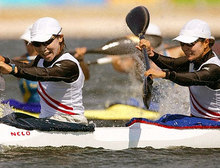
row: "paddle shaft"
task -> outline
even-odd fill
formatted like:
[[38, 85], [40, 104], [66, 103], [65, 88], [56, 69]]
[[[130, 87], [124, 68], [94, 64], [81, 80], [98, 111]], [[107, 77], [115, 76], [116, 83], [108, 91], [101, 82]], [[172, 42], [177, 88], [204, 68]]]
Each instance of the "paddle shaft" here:
[[[152, 78], [149, 76], [145, 77], [144, 78], [143, 93], [144, 93], [143, 100], [146, 107], [149, 108], [151, 99], [152, 86], [153, 82]], [[145, 62], [145, 66], [146, 70], [149, 70], [150, 68], [150, 64], [149, 59], [146, 48], [145, 47], [142, 49], [143, 55], [144, 53]], [[144, 39], [144, 35], [141, 35], [140, 38], [141, 39], [139, 40]]]
[[[98, 64], [99, 65], [112, 63], [113, 59], [114, 56], [111, 57], [107, 56], [105, 57], [103, 57], [98, 59], [94, 61], [88, 61], [87, 64], [89, 65], [96, 64], [97, 65]], [[128, 58], [131, 56], [127, 55], [124, 55], [120, 56], [120, 58]]]
[[102, 57], [104, 58], [100, 58], [94, 61], [88, 61], [87, 63], [88, 65], [97, 64], [102, 65], [103, 64], [107, 64], [112, 62], [112, 58], [110, 57]]
[[[97, 54], [114, 55], [120, 55], [131, 54], [136, 52], [136, 48], [135, 47], [137, 43], [135, 40], [135, 39], [130, 38], [126, 36], [126, 37], [117, 38], [109, 41], [103, 45], [97, 48], [93, 49], [89, 49], [85, 52], [88, 54]], [[71, 52], [73, 55], [77, 52]]]
[[[145, 46], [142, 50], [142, 51], [144, 55], [145, 60], [146, 70], [149, 70], [150, 69], [150, 65], [148, 56]], [[140, 37], [140, 41], [142, 39], [145, 39], [144, 35], [141, 35]]]

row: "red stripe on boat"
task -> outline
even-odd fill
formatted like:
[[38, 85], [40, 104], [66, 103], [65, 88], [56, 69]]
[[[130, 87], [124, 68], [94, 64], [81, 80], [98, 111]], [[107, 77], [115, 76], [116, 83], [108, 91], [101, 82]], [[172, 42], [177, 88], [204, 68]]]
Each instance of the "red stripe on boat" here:
[[154, 123], [143, 120], [143, 118], [138, 118], [140, 119], [135, 119], [130, 123], [127, 125], [125, 126], [130, 126], [134, 124], [135, 123], [142, 123], [152, 125], [158, 126], [170, 129], [216, 129], [218, 128], [219, 130], [220, 126], [203, 126], [199, 125], [193, 126], [187, 126], [179, 127], [173, 126], [163, 125], [158, 123]]

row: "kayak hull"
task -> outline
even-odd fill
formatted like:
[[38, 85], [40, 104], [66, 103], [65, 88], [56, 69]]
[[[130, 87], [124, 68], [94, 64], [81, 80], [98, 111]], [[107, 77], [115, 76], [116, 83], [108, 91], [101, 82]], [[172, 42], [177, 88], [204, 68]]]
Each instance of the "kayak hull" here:
[[44, 147], [49, 146], [56, 147], [67, 146], [86, 147], [101, 148], [113, 150], [121, 150], [131, 148], [139, 148], [152, 147], [157, 149], [162, 148], [182, 147], [203, 148], [220, 148], [220, 129], [180, 129], [166, 128], [155, 125], [140, 123], [135, 123], [128, 127], [97, 127], [94, 132], [60, 132], [54, 131], [46, 132], [48, 131], [28, 130], [20, 129], [4, 124], [0, 124], [1, 133], [0, 140], [0, 144], [6, 146], [36, 147]]

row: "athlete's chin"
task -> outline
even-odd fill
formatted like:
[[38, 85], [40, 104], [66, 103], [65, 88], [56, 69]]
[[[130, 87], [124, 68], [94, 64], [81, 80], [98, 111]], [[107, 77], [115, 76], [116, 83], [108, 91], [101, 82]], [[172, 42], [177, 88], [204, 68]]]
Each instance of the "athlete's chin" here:
[[46, 60], [48, 62], [52, 61], [54, 57], [53, 54], [48, 54], [50, 55], [47, 55], [43, 57], [45, 61]]
[[195, 57], [191, 56], [188, 56], [188, 60], [191, 61], [195, 60]]
[[48, 62], [50, 62], [54, 59], [50, 57], [51, 58], [46, 58], [44, 59]]
[[188, 58], [188, 59], [190, 62], [194, 60], [192, 58]]

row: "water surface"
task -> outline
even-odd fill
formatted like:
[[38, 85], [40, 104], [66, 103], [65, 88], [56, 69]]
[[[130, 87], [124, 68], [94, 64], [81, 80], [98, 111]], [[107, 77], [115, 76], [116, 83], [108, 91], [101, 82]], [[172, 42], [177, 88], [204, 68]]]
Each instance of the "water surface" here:
[[[220, 149], [200, 149], [186, 148], [162, 149], [143, 148], [141, 149], [130, 149], [119, 151], [114, 151], [101, 149], [87, 148], [66, 147], [54, 148], [50, 147], [40, 148], [19, 148], [1, 147], [0, 152], [0, 168], [30, 168], [28, 167], [36, 168], [40, 167], [45, 168], [59, 168], [64, 167], [68, 168], [77, 167], [79, 168], [83, 167], [106, 168], [114, 167], [115, 168], [132, 168], [136, 167], [141, 168], [153, 167], [174, 168], [193, 168], [198, 167], [211, 168], [220, 167]], [[110, 104], [116, 102], [125, 102], [131, 97], [141, 98], [140, 85], [135, 82], [131, 76], [114, 71], [111, 65], [94, 65], [90, 66], [90, 70], [91, 76], [90, 80], [85, 82], [83, 93], [84, 99], [84, 104], [86, 109], [101, 109]], [[161, 110], [160, 110], [161, 114], [174, 113], [188, 114], [188, 89], [175, 85], [170, 82], [163, 80], [155, 80], [154, 87], [158, 87]], [[19, 40], [0, 40], [0, 54], [10, 57], [18, 56], [24, 53], [25, 50], [23, 42]], [[0, 93], [1, 95], [1, 99], [6, 99], [13, 98], [22, 101], [21, 95], [18, 86], [18, 82], [16, 78], [10, 75], [4, 77], [6, 81], [6, 90]], [[66, 39], [67, 46], [70, 50], [76, 47], [85, 46], [89, 48], [99, 47], [110, 39]], [[103, 56], [101, 55], [86, 55], [85, 59], [92, 61]]]

